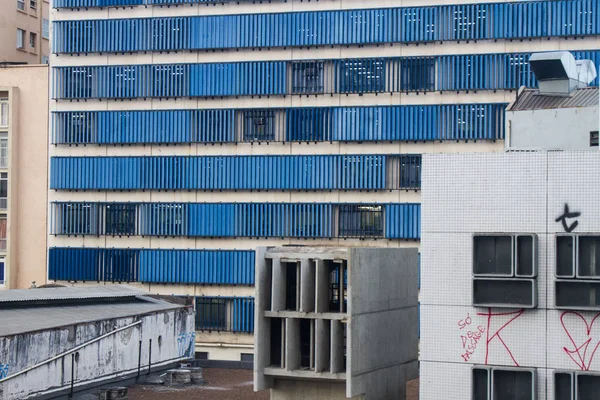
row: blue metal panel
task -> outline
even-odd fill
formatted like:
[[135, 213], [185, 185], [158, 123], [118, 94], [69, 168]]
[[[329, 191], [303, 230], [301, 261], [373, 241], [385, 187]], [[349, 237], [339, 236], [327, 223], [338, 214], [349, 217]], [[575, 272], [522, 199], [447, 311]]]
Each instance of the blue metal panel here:
[[420, 204], [390, 204], [386, 206], [385, 215], [386, 221], [385, 237], [392, 239], [420, 239]]
[[239, 332], [252, 333], [254, 330], [254, 298], [232, 298], [233, 306], [233, 312], [231, 324], [232, 326], [232, 332]]
[[141, 250], [140, 277], [140, 282], [165, 283], [172, 283], [232, 285], [254, 285], [254, 277], [255, 256], [254, 251], [234, 250], [151, 250]]
[[[52, 157], [50, 187], [57, 190], [212, 190], [331, 190], [336, 189], [359, 190], [363, 189], [374, 190], [412, 188], [417, 187], [412, 182], [407, 186], [403, 177], [403, 156], [390, 155], [294, 155], [290, 156], [190, 156], [104, 157]], [[420, 163], [420, 156], [415, 162]]]
[[157, 283], [176, 283], [230, 285], [254, 285], [255, 251], [235, 250], [174, 250], [152, 249], [117, 249], [95, 248], [50, 248], [49, 253], [49, 280], [76, 281], [146, 282]]
[[[518, 39], [551, 36], [578, 36], [598, 34], [597, 0], [548, 0], [485, 4], [467, 4], [421, 7], [255, 14], [94, 20], [54, 22], [53, 52], [60, 53], [191, 50], [214, 49], [332, 45], [349, 45], [491, 39]], [[115, 0], [56, 0], [54, 7], [99, 6]], [[116, 0], [138, 5], [144, 1], [151, 3], [166, 1], [170, 3], [198, 2], [198, 0]]]

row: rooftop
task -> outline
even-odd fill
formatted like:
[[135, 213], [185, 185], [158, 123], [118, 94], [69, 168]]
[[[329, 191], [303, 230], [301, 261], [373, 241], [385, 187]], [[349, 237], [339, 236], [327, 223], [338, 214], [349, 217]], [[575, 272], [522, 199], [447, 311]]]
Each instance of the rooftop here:
[[150, 297], [148, 293], [126, 286], [101, 286], [99, 287], [78, 287], [33, 289], [0, 291], [0, 337], [63, 327], [75, 324], [88, 323], [110, 319], [121, 318], [181, 308], [185, 306]]
[[599, 103], [599, 87], [587, 87], [573, 90], [569, 95], [565, 96], [540, 94], [539, 89], [525, 88], [520, 88], [517, 99], [508, 106], [507, 111], [541, 110], [552, 109], [578, 108], [585, 107], [597, 107]]

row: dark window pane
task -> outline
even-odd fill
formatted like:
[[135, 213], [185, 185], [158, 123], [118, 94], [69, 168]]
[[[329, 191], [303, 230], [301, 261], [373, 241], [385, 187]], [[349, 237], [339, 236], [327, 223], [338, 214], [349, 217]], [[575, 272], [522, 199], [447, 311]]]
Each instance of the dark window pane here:
[[196, 299], [196, 329], [201, 330], [212, 330], [223, 331], [227, 330], [227, 319], [226, 300], [224, 299], [204, 298], [200, 297]]
[[300, 365], [301, 369], [307, 369], [311, 368], [311, 319], [300, 319], [299, 327], [300, 331]]
[[435, 80], [435, 60], [428, 58], [417, 58], [413, 59], [407, 58], [402, 61], [401, 66], [401, 91], [430, 91], [434, 90]]
[[476, 368], [472, 370], [473, 374], [472, 391], [472, 400], [489, 400], [489, 377], [488, 370], [484, 369], [476, 369]]
[[533, 236], [517, 236], [517, 275], [526, 276], [532, 276], [534, 272], [534, 240]]
[[132, 204], [111, 204], [106, 206], [106, 235], [136, 235], [136, 206]]
[[495, 280], [489, 279], [473, 279], [473, 304], [478, 306], [495, 305], [503, 305], [509, 307], [535, 307], [534, 298], [533, 280], [525, 280], [499, 279]]
[[248, 353], [241, 353], [240, 356], [240, 361], [245, 362], [253, 362], [254, 360], [254, 354]]
[[600, 397], [600, 376], [588, 375], [577, 375], [577, 388], [578, 400], [598, 400]]
[[556, 373], [554, 377], [555, 385], [555, 391], [554, 400], [573, 400], [572, 393], [573, 393], [572, 386], [572, 375], [565, 373]]
[[600, 306], [600, 282], [562, 281], [556, 281], [556, 297], [555, 301], [557, 307], [582, 307], [587, 308]]
[[493, 381], [494, 385], [493, 390], [493, 400], [533, 400], [533, 379], [531, 371], [516, 371], [494, 370], [493, 373], [494, 374]]
[[512, 276], [512, 238], [509, 236], [474, 236], [474, 274], [495, 275], [501, 275]]
[[282, 361], [283, 355], [282, 351], [283, 343], [282, 343], [284, 334], [283, 330], [282, 321], [280, 318], [271, 318], [270, 321], [271, 334], [270, 347], [270, 365], [274, 367], [282, 367], [283, 365]]
[[584, 277], [600, 277], [600, 236], [579, 236], [579, 245], [578, 250], [579, 254], [578, 275]]
[[292, 92], [295, 94], [314, 93], [324, 93], [324, 79], [323, 75], [324, 63], [321, 61], [303, 61], [301, 62], [296, 62], [292, 64], [293, 82]]
[[381, 206], [355, 205], [341, 205], [339, 208], [339, 237], [383, 237], [383, 211]]
[[295, 262], [289, 262], [285, 263], [286, 271], [286, 310], [294, 311], [298, 311], [298, 278], [299, 264]]
[[573, 263], [574, 255], [574, 238], [570, 236], [556, 236], [556, 276], [574, 276], [574, 267]]
[[275, 112], [271, 110], [249, 110], [244, 112], [243, 120], [243, 137], [244, 141], [271, 141], [275, 140], [276, 123]]

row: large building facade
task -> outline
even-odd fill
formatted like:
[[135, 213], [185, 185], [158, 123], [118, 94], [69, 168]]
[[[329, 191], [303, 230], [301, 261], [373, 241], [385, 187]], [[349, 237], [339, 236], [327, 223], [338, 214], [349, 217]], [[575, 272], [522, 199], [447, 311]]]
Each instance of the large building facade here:
[[49, 16], [50, 4], [48, 0], [0, 0], [0, 64], [5, 62], [12, 63], [47, 64], [50, 49], [49, 36], [50, 29]]
[[48, 159], [48, 77], [48, 65], [19, 65], [0, 68], [0, 289], [22, 289], [46, 283], [47, 271], [46, 233], [47, 227]]
[[527, 61], [532, 51], [571, 49], [577, 58], [599, 58], [599, 1], [471, 2], [356, 0], [262, 2], [224, 1], [56, 0], [52, 12], [52, 113], [50, 199], [49, 279], [61, 281], [135, 282], [151, 291], [197, 296], [197, 351], [213, 359], [241, 360], [252, 354], [254, 250], [257, 246], [316, 245], [415, 247], [419, 245], [421, 153], [502, 150], [504, 135], [504, 109], [521, 85], [536, 85]]

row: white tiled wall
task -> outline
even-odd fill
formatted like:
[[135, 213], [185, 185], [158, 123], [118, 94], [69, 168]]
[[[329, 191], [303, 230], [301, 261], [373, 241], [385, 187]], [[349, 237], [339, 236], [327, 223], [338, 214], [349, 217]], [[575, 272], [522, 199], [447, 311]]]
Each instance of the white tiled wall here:
[[[575, 233], [600, 233], [600, 154], [592, 152], [533, 152], [528, 153], [424, 155], [422, 186], [421, 297], [421, 400], [439, 400], [442, 392], [447, 399], [467, 400], [471, 398], [471, 369], [473, 365], [491, 365], [536, 368], [538, 400], [552, 399], [553, 376], [555, 369], [600, 371], [600, 312], [570, 312], [554, 309], [555, 234], [564, 232], [561, 223], [554, 220], [563, 213], [565, 203], [569, 204], [570, 211], [581, 212]], [[529, 310], [475, 308], [471, 306], [472, 276], [472, 234], [477, 233], [495, 233], [535, 233], [538, 237], [538, 308]], [[578, 355], [575, 349], [588, 341], [588, 350]], [[465, 358], [466, 348], [473, 345], [472, 354]]]

